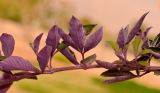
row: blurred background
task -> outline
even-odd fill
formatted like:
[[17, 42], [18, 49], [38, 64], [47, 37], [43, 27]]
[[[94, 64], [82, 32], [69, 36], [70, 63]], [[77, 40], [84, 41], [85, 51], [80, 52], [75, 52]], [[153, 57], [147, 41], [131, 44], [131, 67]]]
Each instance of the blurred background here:
[[[113, 50], [109, 47], [105, 46], [104, 41], [109, 40], [116, 40], [119, 31], [121, 27], [124, 27], [129, 24], [131, 28], [134, 23], [138, 20], [141, 15], [149, 11], [150, 12], [144, 22], [144, 27], [152, 26], [153, 28], [149, 33], [149, 37], [152, 37], [159, 33], [160, 27], [160, 1], [158, 0], [0, 0], [0, 33], [4, 33], [4, 32], [12, 34], [15, 38], [16, 42], [16, 47], [13, 55], [22, 56], [26, 59], [30, 60], [34, 65], [37, 65], [36, 61], [36, 57], [33, 52], [29, 46], [29, 42], [33, 42], [34, 37], [38, 35], [39, 33], [44, 32], [45, 34], [42, 41], [42, 47], [48, 31], [54, 24], [56, 24], [63, 28], [66, 31], [68, 31], [68, 24], [71, 17], [73, 15], [79, 19], [80, 19], [83, 24], [98, 24], [97, 28], [103, 26], [104, 30], [104, 36], [103, 40], [100, 45], [88, 53], [86, 56], [97, 52], [98, 57], [97, 58], [101, 60], [106, 60], [111, 62], [117, 59], [114, 54]], [[32, 80], [23, 80], [14, 83], [8, 93], [98, 93], [96, 92], [103, 93], [160, 93], [160, 76], [154, 76], [153, 73], [150, 74], [141, 78], [109, 85], [105, 85], [103, 82], [104, 78], [99, 76], [104, 69], [84, 70], [57, 73], [52, 75], [46, 75], [38, 76], [39, 80], [36, 81]], [[58, 66], [71, 65], [61, 54], [57, 54], [54, 59], [54, 65]], [[130, 53], [128, 59], [133, 58], [132, 53]], [[159, 65], [158, 61], [155, 60], [154, 64]]]

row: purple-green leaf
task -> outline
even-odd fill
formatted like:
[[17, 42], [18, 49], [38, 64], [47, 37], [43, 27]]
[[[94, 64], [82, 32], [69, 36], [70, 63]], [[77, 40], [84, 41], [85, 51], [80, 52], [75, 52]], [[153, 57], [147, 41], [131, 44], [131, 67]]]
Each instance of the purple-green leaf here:
[[0, 62], [0, 66], [1, 70], [5, 71], [18, 70], [32, 71], [36, 72], [39, 70], [35, 68], [30, 62], [26, 60], [21, 57], [17, 56], [11, 56], [9, 57], [8, 57], [2, 61]]
[[75, 44], [70, 36], [67, 34], [61, 29], [58, 30], [60, 36], [63, 40], [65, 44], [69, 45], [78, 50], [78, 49], [75, 45]]
[[117, 42], [119, 46], [119, 48], [123, 48], [122, 49], [125, 47], [125, 43], [127, 39], [128, 33], [128, 24], [126, 27], [121, 29], [118, 35]]
[[149, 12], [148, 12], [143, 15], [141, 17], [136, 24], [132, 29], [128, 36], [126, 44], [129, 44], [130, 42], [136, 35], [140, 30], [140, 28], [146, 16]]
[[5, 33], [3, 33], [0, 38], [0, 40], [2, 44], [2, 50], [4, 54], [4, 55], [8, 57], [12, 55], [14, 49], [15, 43], [15, 41], [12, 35]]
[[125, 42], [123, 30], [125, 29], [122, 28], [119, 33], [118, 35], [117, 42], [119, 46], [119, 47], [123, 49]]
[[126, 76], [121, 76], [115, 77], [111, 79], [107, 80], [105, 80], [105, 83], [110, 84], [110, 83], [114, 83], [127, 80], [137, 77], [133, 75], [133, 76], [128, 75]]
[[76, 50], [77, 48], [79, 52], [82, 52], [84, 47], [84, 42], [86, 37], [84, 31], [83, 26], [78, 19], [73, 16], [72, 17], [70, 21], [70, 32], [69, 33], [72, 39], [75, 44], [75, 46], [77, 47]]
[[70, 47], [67, 47], [59, 51], [70, 61], [70, 62], [76, 65], [78, 65], [79, 64], [75, 56], [74, 52], [73, 52], [68, 48]]
[[112, 70], [108, 70], [104, 72], [100, 75], [106, 77], [110, 77], [123, 76], [129, 75], [130, 76], [134, 75], [132, 72], [128, 71], [124, 71]]
[[37, 59], [39, 63], [40, 68], [42, 72], [44, 71], [48, 63], [50, 58], [51, 58], [52, 48], [51, 46], [46, 45], [45, 47], [41, 49], [37, 56]]
[[13, 77], [25, 77], [27, 79], [33, 79], [37, 80], [38, 79], [36, 75], [33, 74], [35, 73], [25, 72], [18, 72], [14, 74]]
[[84, 52], [86, 52], [91, 49], [95, 47], [102, 39], [103, 33], [103, 31], [102, 27], [99, 29], [89, 37], [86, 41], [84, 49]]
[[92, 54], [94, 55], [89, 56], [81, 61], [82, 64], [89, 65], [93, 63], [96, 59], [96, 54]]
[[85, 34], [86, 36], [90, 34], [91, 33], [93, 29], [97, 24], [90, 24], [86, 25], [83, 25], [84, 31], [85, 29]]
[[43, 35], [43, 33], [42, 33], [38, 35], [35, 39], [33, 43], [33, 47], [32, 45], [33, 51], [36, 53], [34, 54], [38, 54], [39, 49], [39, 45], [42, 37]]

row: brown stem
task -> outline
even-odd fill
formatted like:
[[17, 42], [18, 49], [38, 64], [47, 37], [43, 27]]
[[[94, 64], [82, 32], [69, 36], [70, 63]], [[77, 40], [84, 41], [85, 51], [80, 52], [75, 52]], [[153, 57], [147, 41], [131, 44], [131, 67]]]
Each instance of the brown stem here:
[[[78, 70], [83, 69], [84, 70], [96, 68], [104, 68], [102, 67], [97, 64], [85, 66], [80, 64], [81, 65], [69, 66], [67, 67], [53, 68], [49, 70], [46, 70], [42, 73], [35, 73], [37, 72], [33, 73], [29, 73], [31, 74], [17, 76], [18, 74], [14, 76], [9, 79], [3, 79], [3, 78], [1, 75], [0, 82], [0, 87], [4, 85], [10, 84], [14, 81], [18, 81], [25, 78], [32, 79], [36, 79], [36, 75], [45, 74], [52, 74], [58, 72], [66, 71], [73, 70]], [[149, 73], [150, 72], [155, 71], [159, 71], [160, 70], [160, 66], [148, 66], [146, 67], [140, 70], [142, 70], [146, 72], [142, 74], [138, 77], [140, 77], [143, 76]], [[107, 69], [106, 67], [105, 69]]]
[[52, 68], [54, 69], [44, 71], [43, 75], [44, 74], [52, 74], [56, 72], [66, 71], [71, 70], [76, 70], [83, 69], [84, 70], [96, 68], [103, 68], [101, 66], [97, 65], [91, 65], [87, 66], [81, 65], [78, 65], [74, 66], [65, 67], [57, 68]]

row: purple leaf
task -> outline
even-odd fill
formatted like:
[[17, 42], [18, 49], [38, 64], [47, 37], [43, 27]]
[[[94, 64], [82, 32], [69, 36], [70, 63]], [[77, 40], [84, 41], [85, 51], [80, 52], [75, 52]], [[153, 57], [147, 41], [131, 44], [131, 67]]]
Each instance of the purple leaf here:
[[6, 33], [3, 33], [0, 38], [2, 45], [2, 50], [4, 54], [4, 55], [8, 57], [12, 55], [14, 49], [15, 43], [13, 36]]
[[85, 44], [84, 51], [85, 52], [86, 52], [91, 49], [95, 47], [102, 39], [103, 34], [103, 30], [102, 27], [99, 29], [88, 38]]
[[146, 13], [142, 16], [141, 17], [136, 24], [132, 29], [128, 36], [128, 38], [126, 44], [129, 44], [130, 42], [139, 31], [142, 24], [146, 16], [149, 12]]
[[76, 48], [75, 44], [70, 36], [67, 34], [61, 29], [59, 29], [59, 34], [60, 36], [63, 40], [65, 44], [69, 45], [78, 50], [78, 48]]
[[70, 33], [69, 33], [71, 37], [74, 42], [76, 47], [78, 48], [75, 48], [79, 50], [78, 51], [82, 52], [84, 47], [84, 42], [86, 37], [84, 31], [82, 23], [81, 25], [78, 19], [76, 19], [73, 15], [70, 22]]
[[16, 80], [18, 77], [25, 77], [27, 79], [33, 79], [37, 80], [37, 76], [33, 73], [27, 72], [17, 72], [19, 73], [15, 73], [13, 76], [15, 79], [15, 81], [18, 81]]
[[0, 51], [0, 56], [2, 56], [1, 49]]
[[26, 60], [21, 57], [17, 56], [11, 56], [7, 58], [0, 62], [0, 65], [1, 69], [5, 71], [18, 70], [33, 71], [35, 72], [39, 70], [35, 68], [30, 62]]
[[43, 33], [42, 33], [38, 35], [35, 39], [33, 43], [33, 46], [32, 47], [36, 55], [37, 53], [38, 55], [40, 41], [43, 35]]
[[160, 59], [160, 54], [155, 52], [151, 52], [151, 53], [156, 59]]
[[152, 27], [148, 27], [142, 34], [142, 36], [141, 36], [143, 41], [146, 41], [147, 39], [148, 32], [149, 32]]
[[82, 64], [87, 65], [91, 65], [94, 61], [95, 63], [96, 58], [96, 54], [92, 54], [94, 55], [89, 56], [81, 61]]
[[96, 59], [96, 63], [100, 66], [110, 70], [114, 70], [117, 69], [117, 65], [115, 65], [111, 63], [103, 61], [97, 60]]
[[128, 29], [128, 24], [124, 29], [122, 28], [119, 33], [118, 35], [117, 42], [119, 46], [119, 47], [123, 49], [125, 45], [126, 39], [127, 41]]
[[129, 25], [128, 25], [123, 29], [124, 39], [126, 43], [127, 41], [128, 33]]
[[125, 42], [123, 30], [125, 29], [122, 28], [119, 33], [118, 35], [117, 42], [119, 46], [119, 47], [123, 49], [124, 47]]
[[150, 42], [147, 38], [144, 42], [143, 40], [143, 43], [141, 47], [143, 48], [141, 49], [149, 48], [150, 47], [149, 42]]
[[45, 47], [41, 49], [37, 56], [37, 59], [39, 63], [40, 68], [42, 72], [44, 71], [48, 63], [50, 58], [51, 58], [52, 48], [53, 47], [49, 46], [46, 45]]
[[52, 52], [53, 50], [54, 52], [57, 47], [60, 39], [59, 32], [58, 34], [59, 27], [56, 25], [54, 25], [49, 32], [46, 40], [46, 45], [52, 46]]
[[76, 65], [78, 65], [79, 64], [73, 52], [68, 48], [68, 47], [59, 51], [71, 62]]
[[129, 76], [121, 76], [115, 77], [111, 79], [107, 80], [105, 80], [105, 83], [109, 84], [112, 83], [123, 81], [135, 78], [137, 76], [133, 76], [127, 75]]
[[106, 71], [102, 73], [101, 72], [101, 76], [106, 77], [111, 77], [124, 76], [128, 76], [126, 75], [130, 76], [135, 75], [133, 73], [129, 71], [125, 71], [113, 70], [108, 70]]

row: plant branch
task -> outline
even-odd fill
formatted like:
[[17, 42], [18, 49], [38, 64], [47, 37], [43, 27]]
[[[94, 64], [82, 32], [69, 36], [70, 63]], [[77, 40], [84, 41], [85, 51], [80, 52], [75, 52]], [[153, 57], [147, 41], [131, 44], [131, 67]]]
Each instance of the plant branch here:
[[58, 68], [54, 68], [50, 70], [45, 70], [43, 74], [52, 74], [56, 72], [59, 72], [71, 70], [78, 70], [83, 69], [84, 70], [96, 68], [104, 68], [96, 64], [94, 65], [89, 65], [85, 66], [87, 65], [80, 65], [82, 64], [74, 66], [62, 67]]

